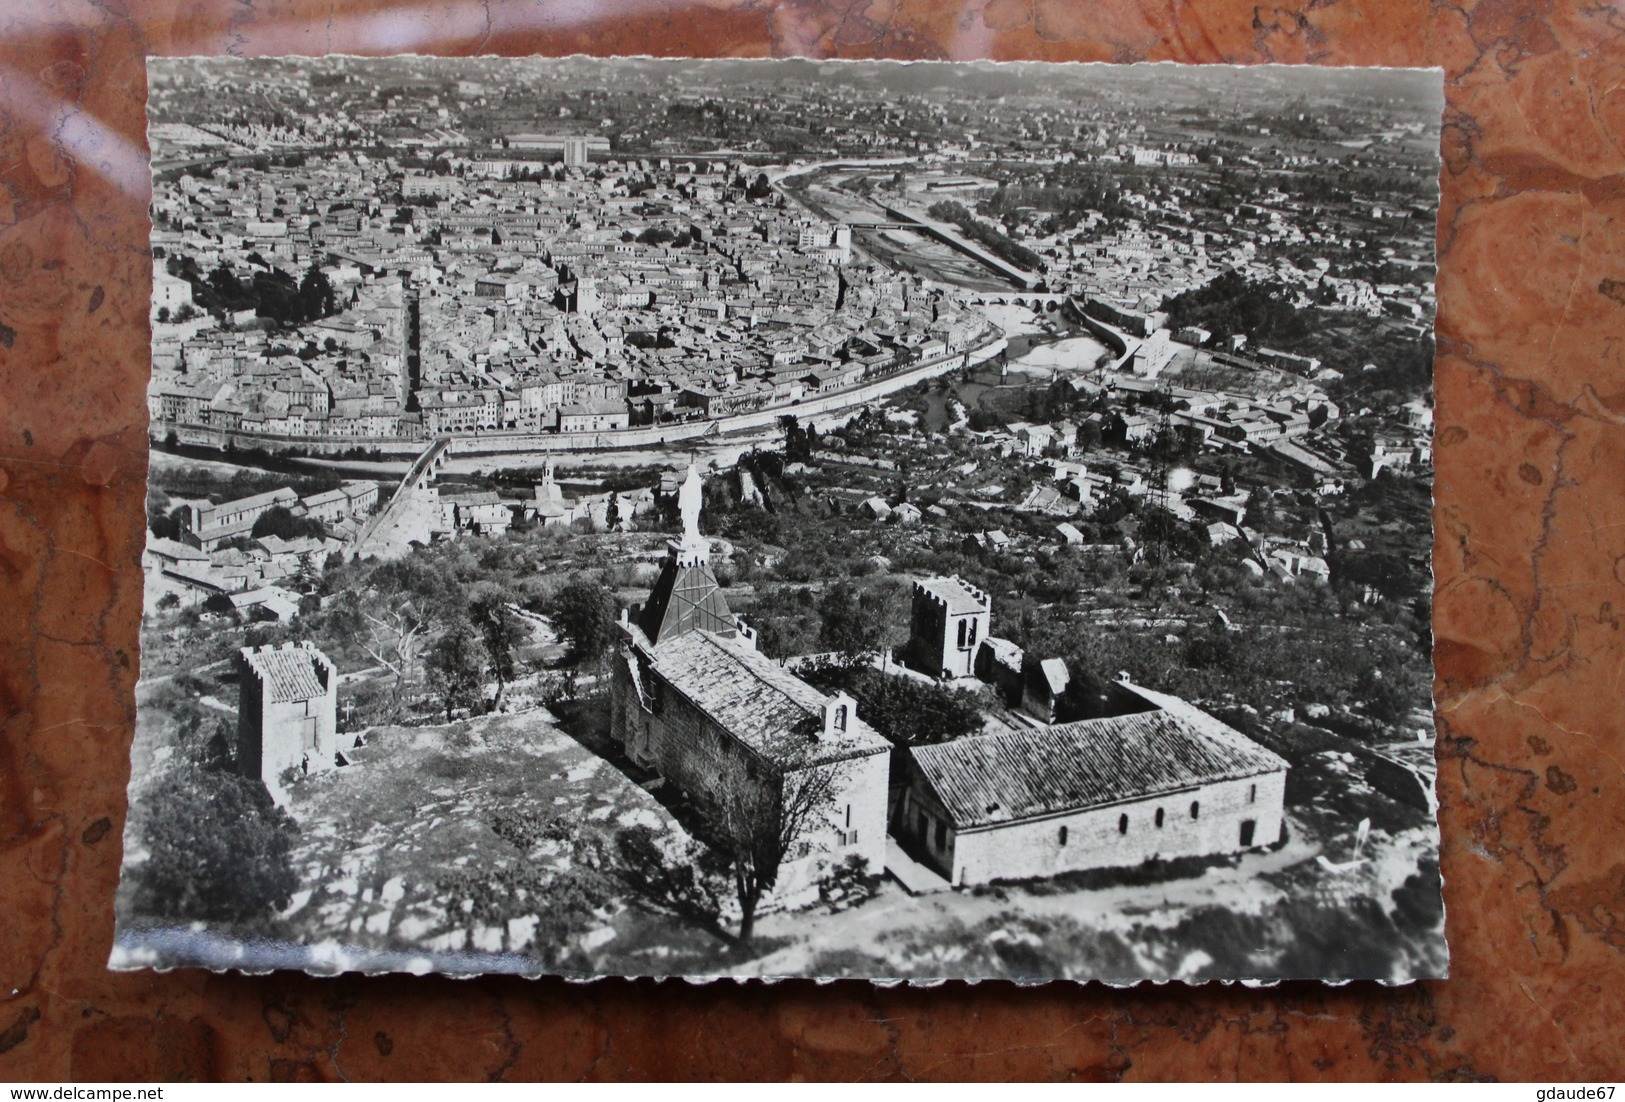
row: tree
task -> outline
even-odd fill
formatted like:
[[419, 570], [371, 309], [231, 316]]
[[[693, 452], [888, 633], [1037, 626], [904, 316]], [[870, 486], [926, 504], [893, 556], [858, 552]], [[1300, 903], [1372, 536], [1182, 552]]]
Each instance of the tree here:
[[899, 747], [941, 743], [979, 732], [983, 726], [981, 711], [972, 695], [964, 691], [866, 668], [829, 686], [846, 688], [858, 702], [860, 714], [875, 731]]
[[456, 708], [471, 708], [480, 698], [489, 657], [479, 633], [472, 624], [463, 619], [450, 626], [430, 650], [427, 659], [429, 685], [444, 703], [448, 723]]
[[298, 285], [290, 274], [281, 270], [257, 271], [252, 273], [250, 295], [258, 317], [267, 318], [281, 324], [296, 324], [304, 320]]
[[228, 264], [221, 261], [205, 280], [194, 282], [194, 296], [205, 306], [225, 312], [236, 311], [254, 305], [254, 297], [251, 291], [246, 289]]
[[1363, 586], [1370, 586], [1387, 598], [1398, 599], [1411, 595], [1426, 587], [1427, 581], [1425, 575], [1421, 576], [1402, 555], [1390, 551], [1380, 550], [1346, 552], [1333, 558], [1333, 567], [1340, 575], [1340, 580]]
[[499, 583], [483, 580], [469, 591], [468, 610], [472, 623], [479, 631], [488, 656], [490, 671], [497, 680], [497, 692], [492, 708], [500, 706], [507, 681], [511, 679], [516, 671], [518, 647], [523, 643], [526, 633], [523, 621], [510, 608], [515, 602], [514, 595]]
[[148, 502], [148, 523], [150, 532], [156, 537], [170, 539], [179, 539], [183, 531], [187, 516], [187, 507], [183, 505], [176, 506], [166, 514], [156, 503]]
[[435, 559], [419, 554], [380, 564], [372, 572], [368, 582], [387, 600], [406, 599], [414, 602], [426, 612], [450, 619], [467, 604], [465, 590], [444, 558]]
[[964, 234], [1013, 264], [1033, 270], [1041, 270], [1043, 262], [1038, 255], [977, 218], [963, 204], [950, 200], [941, 200], [931, 205], [927, 211], [929, 217], [938, 221], [956, 224]]
[[755, 916], [762, 898], [776, 886], [783, 861], [799, 847], [833, 802], [840, 766], [816, 765], [809, 762], [793, 762], [781, 768], [772, 768], [766, 777], [752, 777], [747, 770], [723, 770], [716, 787], [714, 812], [710, 824], [714, 832], [713, 849], [726, 861], [741, 914], [738, 941], [744, 945], [753, 937]]
[[299, 881], [291, 865], [292, 841], [298, 829], [285, 812], [275, 806], [261, 782], [188, 762], [164, 774], [135, 806], [140, 809], [139, 834], [150, 856], [140, 866], [134, 893], [136, 910], [145, 915], [192, 920], [243, 922], [266, 918], [287, 905]]
[[1261, 344], [1290, 345], [1312, 333], [1311, 317], [1295, 308], [1287, 289], [1251, 281], [1239, 271], [1229, 270], [1204, 285], [1183, 292], [1164, 303], [1170, 330], [1193, 326], [1210, 330], [1220, 341], [1236, 333], [1248, 334], [1250, 340]]
[[821, 618], [820, 643], [826, 650], [837, 652], [848, 665], [857, 665], [873, 655], [879, 648], [880, 628], [878, 619], [862, 610], [855, 588], [844, 581], [827, 588], [820, 599], [819, 610]]
[[308, 536], [318, 539], [326, 539], [326, 529], [316, 518], [295, 516], [287, 507], [276, 505], [268, 509], [255, 520], [250, 537], [257, 540], [271, 535], [287, 540]]
[[424, 637], [431, 621], [421, 601], [412, 597], [399, 597], [388, 603], [375, 600], [376, 594], [369, 594], [367, 599], [354, 599], [354, 607], [363, 629], [352, 636], [367, 655], [394, 674], [398, 700], [400, 691], [412, 683], [414, 669]]
[[792, 414], [786, 414], [779, 417], [779, 422], [785, 433], [785, 461], [790, 462], [808, 463], [811, 459], [811, 443], [808, 432], [803, 431], [797, 418]]
[[1098, 422], [1085, 420], [1079, 427], [1077, 437], [1078, 448], [1082, 452], [1089, 452], [1097, 450], [1102, 446], [1103, 442], [1100, 426]]
[[554, 596], [548, 607], [548, 613], [560, 635], [570, 643], [574, 661], [583, 664], [594, 663], [607, 653], [614, 641], [617, 612], [614, 594], [608, 587], [586, 576], [579, 575]]
[[1388, 724], [1397, 724], [1406, 718], [1416, 701], [1405, 685], [1402, 672], [1395, 668], [1370, 667], [1361, 672], [1353, 687], [1354, 698], [1361, 710], [1373, 718]]

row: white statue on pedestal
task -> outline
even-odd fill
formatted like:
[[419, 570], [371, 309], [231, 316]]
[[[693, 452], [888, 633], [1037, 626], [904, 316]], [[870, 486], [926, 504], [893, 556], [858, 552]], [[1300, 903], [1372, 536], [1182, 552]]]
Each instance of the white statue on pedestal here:
[[692, 548], [701, 547], [705, 544], [698, 528], [698, 523], [702, 500], [702, 483], [696, 466], [690, 463], [687, 476], [678, 493], [678, 506], [684, 528], [682, 542], [685, 547]]

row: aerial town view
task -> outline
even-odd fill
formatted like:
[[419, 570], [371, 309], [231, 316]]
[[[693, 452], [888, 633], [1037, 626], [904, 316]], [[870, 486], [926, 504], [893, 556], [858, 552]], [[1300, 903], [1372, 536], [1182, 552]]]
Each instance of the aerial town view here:
[[153, 280], [149, 490], [141, 669], [114, 966], [573, 975], [1138, 980], [1419, 979], [1446, 974], [1436, 812], [1431, 646], [1432, 319], [1442, 81], [1437, 71], [1089, 65], [332, 57], [150, 61]]

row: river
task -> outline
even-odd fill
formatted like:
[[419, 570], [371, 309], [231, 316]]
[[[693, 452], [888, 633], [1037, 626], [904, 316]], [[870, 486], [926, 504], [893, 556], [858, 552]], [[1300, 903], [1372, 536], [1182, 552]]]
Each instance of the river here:
[[1009, 392], [1048, 387], [1059, 376], [1090, 371], [1109, 350], [1103, 344], [1057, 315], [1045, 315], [1047, 330], [1012, 318], [1008, 312], [1018, 309], [1030, 320], [1037, 316], [1024, 308], [1000, 307], [1000, 324], [1007, 325], [1008, 347], [1005, 356], [974, 367], [971, 371], [947, 377], [951, 385], [941, 390], [932, 387], [926, 394], [927, 407], [922, 426], [930, 431], [944, 431], [953, 421], [948, 392], [952, 388], [969, 411], [975, 409], [985, 395], [997, 391]]

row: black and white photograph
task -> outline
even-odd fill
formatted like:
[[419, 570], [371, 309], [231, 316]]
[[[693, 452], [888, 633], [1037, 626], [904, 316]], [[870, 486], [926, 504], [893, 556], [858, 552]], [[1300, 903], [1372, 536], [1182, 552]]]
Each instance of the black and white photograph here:
[[903, 981], [1411, 981], [1447, 975], [1435, 784], [1431, 606], [1434, 267], [1443, 82], [1440, 70], [1096, 64], [338, 57], [149, 59], [152, 250], [150, 444], [140, 666], [113, 968]]

